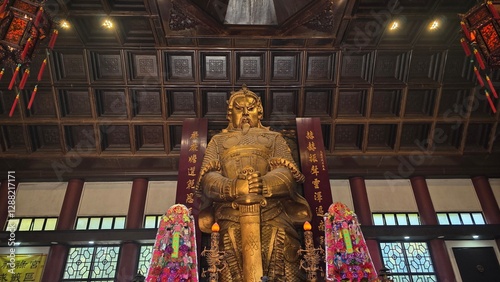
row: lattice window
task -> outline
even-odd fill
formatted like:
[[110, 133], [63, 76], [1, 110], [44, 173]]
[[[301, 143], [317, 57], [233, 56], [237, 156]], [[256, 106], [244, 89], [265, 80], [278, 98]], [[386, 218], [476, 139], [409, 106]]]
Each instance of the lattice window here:
[[374, 213], [372, 214], [374, 222], [374, 225], [380, 225], [378, 226], [385, 225], [389, 226], [404, 225], [420, 225], [419, 214], [417, 213]]
[[155, 228], [155, 229], [159, 228], [160, 222], [163, 215], [146, 215], [145, 217], [144, 224], [144, 228]]
[[380, 248], [382, 253], [382, 257], [384, 265], [391, 270], [391, 274], [393, 278], [394, 282], [436, 282], [437, 278], [435, 274], [427, 243], [423, 242], [385, 242], [380, 244]]
[[124, 229], [125, 227], [125, 222], [126, 216], [111, 216], [107, 217], [78, 217], [75, 230], [91, 230]]
[[151, 258], [152, 256], [153, 246], [152, 244], [150, 245], [141, 245], [141, 247], [138, 262], [138, 266], [137, 268], [140, 273], [145, 276], [147, 275], [150, 264]]
[[447, 212], [445, 213], [437, 213], [438, 220], [440, 225], [485, 225], [484, 215], [480, 212]]
[[56, 229], [57, 219], [56, 217], [52, 218], [13, 218], [9, 219], [5, 227], [5, 231], [51, 231]]
[[104, 246], [78, 247], [70, 248], [62, 281], [76, 281], [80, 282], [101, 281], [114, 281], [118, 262], [120, 247], [118, 246], [111, 246], [108, 245]]

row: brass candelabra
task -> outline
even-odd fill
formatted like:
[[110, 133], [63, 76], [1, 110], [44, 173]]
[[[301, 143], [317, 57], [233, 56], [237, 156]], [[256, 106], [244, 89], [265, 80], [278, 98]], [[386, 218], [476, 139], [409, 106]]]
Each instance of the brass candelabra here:
[[206, 257], [209, 266], [207, 270], [203, 269], [201, 275], [202, 277], [206, 277], [208, 272], [209, 280], [211, 282], [217, 282], [219, 273], [220, 272], [227, 267], [227, 263], [224, 259], [225, 251], [219, 251], [219, 242], [220, 236], [219, 232], [220, 228], [218, 224], [214, 223], [212, 227], [211, 240], [211, 246], [209, 250], [205, 248], [201, 253], [202, 256]]
[[312, 227], [310, 223], [306, 221], [304, 224], [304, 229], [305, 249], [301, 249], [298, 251], [299, 255], [302, 255], [303, 257], [300, 262], [300, 267], [306, 271], [307, 275], [307, 281], [312, 282], [317, 281], [317, 271], [320, 271], [323, 276], [323, 269], [319, 265], [321, 258], [324, 254], [324, 249], [320, 247], [321, 248], [315, 248], [314, 243], [312, 231], [311, 232]]

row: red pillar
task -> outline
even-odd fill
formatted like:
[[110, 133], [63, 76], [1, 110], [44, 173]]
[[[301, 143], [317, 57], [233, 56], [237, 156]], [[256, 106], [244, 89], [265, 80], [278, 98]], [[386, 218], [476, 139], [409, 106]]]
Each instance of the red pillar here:
[[[365, 183], [364, 178], [360, 177], [354, 177], [349, 179], [351, 192], [353, 199], [353, 201], [355, 212], [361, 225], [372, 226], [373, 224], [372, 216], [370, 207]], [[379, 245], [377, 241], [372, 239], [367, 239], [366, 243], [370, 253], [371, 258], [374, 264], [375, 269], [378, 271], [382, 268], [383, 264]]]
[[[71, 230], [74, 226], [83, 188], [84, 181], [80, 179], [70, 179], [68, 183], [57, 225], [56, 230]], [[65, 265], [68, 251], [68, 247], [65, 245], [58, 244], [51, 246], [45, 267], [42, 280], [44, 282], [48, 282], [59, 281], [63, 275]]]
[[472, 178], [472, 182], [481, 205], [483, 213], [485, 217], [486, 224], [500, 224], [500, 210], [487, 177], [483, 176], [477, 176]]
[[[148, 185], [148, 179], [138, 178], [133, 181], [129, 207], [127, 216], [126, 229], [137, 229], [142, 228]], [[135, 242], [124, 242], [121, 247], [117, 276], [117, 281], [132, 281], [136, 273], [135, 271], [137, 267], [140, 249], [140, 245]]]
[[[13, 211], [9, 209], [9, 196], [15, 195], [14, 196], [14, 202], [18, 183], [13, 179], [7, 179], [1, 181], [0, 192], [0, 203], [2, 203], [0, 206], [0, 227], [1, 231], [3, 231], [6, 223], [8, 221], [9, 215], [9, 211]], [[9, 195], [9, 191], [13, 191], [14, 194], [10, 193]], [[12, 214], [13, 215], [15, 216], [15, 209]], [[10, 185], [10, 190], [9, 188]]]
[[[425, 178], [421, 176], [415, 176], [410, 179], [415, 198], [419, 212], [420, 220], [422, 225], [438, 225], [438, 222], [436, 214], [429, 191]], [[446, 248], [444, 240], [440, 239], [433, 239], [429, 241], [430, 251], [435, 271], [438, 281], [447, 282], [455, 281], [455, 277], [448, 252]]]

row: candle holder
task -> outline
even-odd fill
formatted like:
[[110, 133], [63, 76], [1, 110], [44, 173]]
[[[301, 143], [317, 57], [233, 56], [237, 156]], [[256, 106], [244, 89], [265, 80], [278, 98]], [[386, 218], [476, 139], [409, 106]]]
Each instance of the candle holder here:
[[211, 241], [211, 246], [209, 250], [205, 248], [201, 253], [202, 256], [206, 257], [209, 267], [207, 270], [203, 269], [201, 275], [203, 277], [207, 277], [208, 272], [209, 280], [211, 282], [217, 282], [219, 273], [220, 272], [227, 267], [227, 263], [224, 259], [225, 251], [219, 251], [219, 242], [220, 236], [219, 232], [220, 228], [218, 224], [215, 222], [212, 226]]
[[324, 249], [320, 247], [321, 248], [315, 248], [314, 245], [313, 235], [311, 230], [312, 228], [311, 224], [307, 220], [304, 224], [304, 229], [305, 249], [298, 250], [299, 255], [302, 255], [303, 257], [300, 262], [300, 268], [305, 270], [307, 274], [307, 281], [312, 282], [317, 281], [317, 271], [320, 271], [323, 277], [323, 268], [319, 267], [319, 263], [321, 259], [324, 254]]

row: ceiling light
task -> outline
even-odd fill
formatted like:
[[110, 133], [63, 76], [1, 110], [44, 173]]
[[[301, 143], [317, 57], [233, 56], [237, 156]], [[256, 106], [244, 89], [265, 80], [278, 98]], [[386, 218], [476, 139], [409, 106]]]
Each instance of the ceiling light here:
[[107, 19], [105, 19], [102, 24], [103, 27], [107, 29], [109, 29], [113, 28], [113, 22], [111, 20]]
[[429, 26], [429, 30], [433, 31], [434, 30], [438, 29], [440, 24], [441, 23], [437, 20], [434, 20]]
[[473, 237], [472, 235], [473, 239], [478, 239], [480, 237], [477, 235], [473, 235]]
[[88, 244], [92, 245], [93, 243], [94, 245], [94, 241], [89, 241]]
[[404, 236], [405, 241], [406, 240], [410, 239], [410, 236]]
[[390, 28], [388, 29], [392, 30], [395, 30], [399, 28], [399, 22], [397, 21], [395, 21], [390, 24]]
[[63, 19], [60, 23], [61, 28], [65, 29], [69, 29], [70, 27], [70, 25], [68, 21], [64, 20]]

